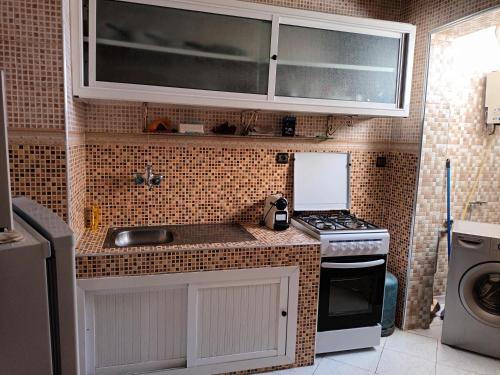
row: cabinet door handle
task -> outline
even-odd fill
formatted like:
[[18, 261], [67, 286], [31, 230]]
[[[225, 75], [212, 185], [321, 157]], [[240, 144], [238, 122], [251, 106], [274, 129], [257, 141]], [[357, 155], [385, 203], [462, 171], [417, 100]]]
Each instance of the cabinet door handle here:
[[284, 311], [284, 309], [281, 313], [282, 316], [285, 317], [287, 316], [287, 311]]
[[275, 54], [271, 56], [272, 61], [273, 60], [277, 60], [277, 55]]
[[363, 262], [346, 263], [326, 262], [322, 262], [321, 264], [321, 268], [334, 269], [355, 269], [372, 267], [384, 264], [386, 260], [382, 259], [378, 259], [378, 260]]

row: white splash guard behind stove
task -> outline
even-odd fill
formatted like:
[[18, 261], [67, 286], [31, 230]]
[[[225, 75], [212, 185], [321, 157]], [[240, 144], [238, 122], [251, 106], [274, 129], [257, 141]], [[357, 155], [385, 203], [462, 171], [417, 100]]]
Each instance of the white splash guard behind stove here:
[[349, 210], [350, 206], [349, 181], [350, 169], [350, 155], [347, 153], [318, 153], [294, 153], [294, 211], [301, 211]]

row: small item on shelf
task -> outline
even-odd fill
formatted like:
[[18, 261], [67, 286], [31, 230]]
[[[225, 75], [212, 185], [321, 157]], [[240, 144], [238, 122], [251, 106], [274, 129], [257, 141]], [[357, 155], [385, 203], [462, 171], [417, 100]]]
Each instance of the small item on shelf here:
[[223, 123], [216, 126], [212, 131], [216, 134], [230, 135], [234, 135], [236, 131], [236, 126], [232, 125], [229, 125], [229, 123], [227, 121]]
[[279, 134], [277, 135], [274, 129], [270, 128], [260, 127], [255, 127], [247, 133], [250, 136], [255, 136], [270, 137], [279, 136]]
[[203, 124], [195, 123], [181, 123], [178, 128], [178, 132], [184, 134], [204, 134], [204, 126]]
[[144, 131], [147, 132], [161, 132], [172, 133], [176, 132], [176, 130], [169, 119], [167, 118], [161, 118], [152, 121], [148, 123]]
[[240, 135], [246, 136], [250, 134], [255, 128], [256, 122], [257, 124], [258, 112], [256, 111], [245, 111], [241, 113], [241, 128]]
[[296, 117], [294, 116], [287, 116], [282, 119], [282, 136], [290, 137], [294, 137], [295, 135]]

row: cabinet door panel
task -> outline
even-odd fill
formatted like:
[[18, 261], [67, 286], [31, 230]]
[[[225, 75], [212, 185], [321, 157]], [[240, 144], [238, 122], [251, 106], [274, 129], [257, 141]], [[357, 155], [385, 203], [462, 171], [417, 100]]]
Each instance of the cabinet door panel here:
[[[397, 103], [401, 38], [371, 35], [281, 24], [279, 32], [278, 59], [276, 81], [276, 96], [382, 103]], [[298, 44], [302, 48], [295, 48]]]
[[192, 334], [189, 336], [192, 342], [188, 351], [188, 366], [193, 366], [283, 355], [285, 351], [287, 317], [282, 315], [282, 311], [287, 311], [288, 295], [288, 278], [270, 280], [262, 280], [225, 286], [196, 285], [190, 286], [189, 297], [189, 307], [192, 311], [191, 316], [194, 321]]
[[116, 368], [118, 373], [120, 366], [130, 366], [134, 364], [149, 363], [158, 363], [158, 368], [166, 368], [170, 362], [174, 366], [184, 363], [186, 359], [187, 301], [187, 287], [158, 290], [99, 294], [92, 297], [94, 306], [94, 318], [95, 366], [97, 374], [102, 369]]
[[257, 94], [267, 94], [268, 84], [271, 25], [270, 21], [165, 7], [110, 0], [94, 0], [96, 5], [95, 50], [95, 79], [99, 82], [110, 82], [230, 92]]

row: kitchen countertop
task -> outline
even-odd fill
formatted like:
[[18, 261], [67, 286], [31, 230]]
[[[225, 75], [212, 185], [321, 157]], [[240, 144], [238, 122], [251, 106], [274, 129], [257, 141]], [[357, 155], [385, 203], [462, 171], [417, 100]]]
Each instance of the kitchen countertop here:
[[107, 233], [108, 228], [106, 227], [96, 231], [87, 230], [83, 233], [78, 242], [75, 253], [77, 257], [146, 253], [173, 251], [206, 250], [238, 248], [252, 248], [315, 245], [321, 244], [318, 240], [291, 226], [286, 231], [275, 231], [253, 224], [241, 224], [256, 239], [250, 241], [211, 243], [189, 244], [169, 244], [154, 246], [126, 247], [118, 248], [103, 248], [103, 244]]

